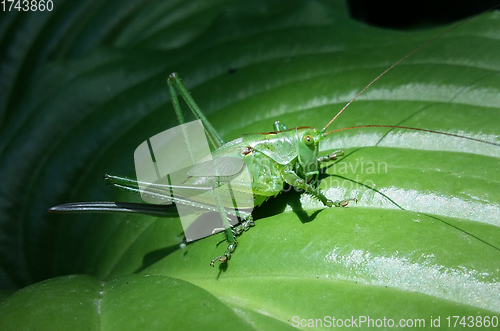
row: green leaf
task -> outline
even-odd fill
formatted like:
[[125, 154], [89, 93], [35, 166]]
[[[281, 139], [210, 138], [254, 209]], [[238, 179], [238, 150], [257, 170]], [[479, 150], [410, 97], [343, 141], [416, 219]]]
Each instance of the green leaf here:
[[[122, 215], [52, 215], [45, 210], [56, 204], [77, 201], [141, 201], [136, 197], [106, 187], [101, 179], [105, 172], [134, 176], [133, 151], [144, 140], [176, 124], [165, 83], [169, 73], [177, 71], [210, 121], [228, 141], [246, 133], [270, 131], [276, 119], [289, 126], [323, 127], [343, 106], [382, 71], [446, 28], [407, 32], [388, 31], [367, 26], [349, 19], [343, 4], [326, 1], [259, 1], [251, 5], [244, 2], [201, 1], [105, 2], [61, 2], [53, 12], [7, 16], [0, 27], [2, 37], [0, 163], [0, 280], [3, 288], [25, 288], [5, 298], [0, 306], [0, 323], [11, 328], [62, 328], [82, 320], [86, 329], [136, 327], [140, 315], [147, 328], [164, 328], [166, 322], [190, 328], [216, 322], [218, 327], [292, 328], [297, 319], [347, 318], [361, 316], [414, 319], [446, 318], [450, 315], [489, 316], [500, 313], [500, 200], [499, 185], [500, 146], [426, 132], [378, 128], [347, 130], [333, 134], [323, 141], [323, 153], [342, 148], [346, 154], [325, 168], [322, 186], [328, 197], [337, 200], [356, 196], [360, 201], [345, 208], [324, 209], [319, 203], [294, 191], [283, 193], [255, 210], [256, 226], [242, 235], [230, 262], [211, 269], [208, 262], [226, 250], [220, 234], [181, 247], [183, 232], [177, 219]], [[407, 126], [442, 131], [499, 144], [499, 12], [492, 12], [476, 18], [420, 50], [377, 81], [328, 128], [333, 129], [370, 124]], [[193, 317], [193, 324], [183, 324], [185, 316]], [[87, 276], [51, 278], [79, 273]]]
[[[216, 329], [250, 329], [248, 324], [242, 322], [240, 318], [223, 303], [205, 290], [184, 281], [160, 275], [128, 275], [109, 282], [102, 282], [90, 276], [81, 275], [55, 278], [29, 286], [13, 294], [2, 308], [2, 318], [0, 322], [2, 329], [70, 329], [78, 330], [101, 329], [107, 330], [132, 329], [164, 330], [174, 328], [194, 328], [200, 325]], [[222, 326], [219, 320], [221, 315], [225, 318]], [[50, 306], [45, 305], [50, 300]]]

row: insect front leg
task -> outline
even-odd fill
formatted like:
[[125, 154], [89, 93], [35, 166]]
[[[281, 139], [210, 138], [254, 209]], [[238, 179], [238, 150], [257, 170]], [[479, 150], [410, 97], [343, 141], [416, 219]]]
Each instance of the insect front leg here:
[[[341, 150], [337, 150], [328, 155], [319, 157], [317, 159], [318, 163], [322, 163], [330, 161], [335, 160], [340, 156], [344, 155], [344, 152]], [[345, 207], [348, 205], [349, 201], [353, 201], [357, 203], [359, 201], [355, 198], [352, 198], [344, 200], [336, 201], [333, 202], [333, 206], [340, 207]]]

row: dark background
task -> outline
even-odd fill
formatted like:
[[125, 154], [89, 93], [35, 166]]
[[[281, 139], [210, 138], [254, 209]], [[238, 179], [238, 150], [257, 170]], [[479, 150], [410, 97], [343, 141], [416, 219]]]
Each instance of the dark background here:
[[359, 21], [380, 27], [396, 29], [407, 29], [422, 28], [439, 25], [443, 25], [478, 14], [495, 6], [500, 4], [499, 0], [480, 0], [476, 1], [466, 0], [439, 0], [403, 1], [385, 0], [381, 1], [359, 0], [349, 0], [348, 4], [352, 17]]

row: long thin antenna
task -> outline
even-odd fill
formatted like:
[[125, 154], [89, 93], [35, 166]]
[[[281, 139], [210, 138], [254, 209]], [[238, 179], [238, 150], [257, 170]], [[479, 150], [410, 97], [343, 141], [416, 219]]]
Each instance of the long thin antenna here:
[[445, 35], [452, 31], [476, 18], [481, 15], [494, 9], [500, 6], [500, 4], [498, 4], [481, 13], [476, 15], [461, 22], [455, 25], [443, 32], [434, 37], [418, 47], [406, 55], [386, 69], [361, 90], [358, 94], [347, 103], [330, 121], [322, 130], [324, 133], [328, 127], [335, 121], [350, 104], [354, 101], [366, 90], [374, 83], [389, 71], [406, 59], [417, 52], [424, 47]]
[[437, 131], [425, 129], [409, 127], [402, 126], [382, 125], [363, 125], [359, 126], [356, 126], [332, 130], [325, 134], [325, 136], [334, 133], [353, 129], [368, 128], [376, 127], [389, 128], [396, 128], [410, 130], [421, 131], [444, 135], [465, 139], [469, 140], [488, 144], [496, 146], [500, 146], [500, 143], [491, 142], [482, 140], [475, 138], [463, 136], [455, 134]]

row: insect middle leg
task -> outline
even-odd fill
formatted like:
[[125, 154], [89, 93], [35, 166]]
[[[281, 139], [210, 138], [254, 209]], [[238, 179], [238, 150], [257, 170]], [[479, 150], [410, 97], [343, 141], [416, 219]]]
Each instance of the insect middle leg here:
[[[245, 231], [246, 231], [251, 227], [255, 225], [255, 224], [251, 215], [249, 215], [247, 219], [239, 225], [233, 228], [226, 228], [226, 241], [228, 242], [228, 246], [225, 252], [220, 256], [218, 256], [211, 261], [210, 264], [213, 268], [215, 262], [218, 261], [222, 263], [226, 262], [230, 259], [231, 255], [235, 250], [237, 246], [236, 236], [238, 236]], [[232, 232], [229, 235], [228, 231]]]
[[303, 190], [319, 199], [325, 206], [330, 207], [346, 207], [350, 201], [358, 202], [357, 198], [352, 198], [344, 200], [337, 201], [333, 201], [327, 198], [319, 189], [314, 187], [306, 182], [303, 178], [299, 177], [295, 172], [291, 171], [286, 171], [284, 178], [288, 184]]

